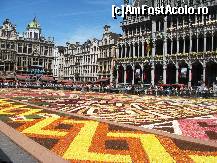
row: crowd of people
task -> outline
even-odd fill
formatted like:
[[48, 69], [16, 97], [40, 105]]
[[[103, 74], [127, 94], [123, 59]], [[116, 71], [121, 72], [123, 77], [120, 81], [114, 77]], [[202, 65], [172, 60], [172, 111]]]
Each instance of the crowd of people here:
[[202, 86], [192, 87], [188, 87], [184, 85], [158, 85], [154, 86], [150, 85], [133, 85], [127, 84], [129, 85], [118, 84], [120, 85], [110, 84], [83, 83], [69, 84], [44, 82], [0, 82], [0, 87], [3, 88], [21, 88], [50, 89], [61, 89], [77, 91], [86, 92], [90, 91], [99, 92], [120, 93], [136, 94], [141, 95], [145, 95], [166, 96], [175, 96], [206, 97], [217, 97], [217, 85], [213, 84], [213, 86], [208, 88], [205, 84], [200, 85]]

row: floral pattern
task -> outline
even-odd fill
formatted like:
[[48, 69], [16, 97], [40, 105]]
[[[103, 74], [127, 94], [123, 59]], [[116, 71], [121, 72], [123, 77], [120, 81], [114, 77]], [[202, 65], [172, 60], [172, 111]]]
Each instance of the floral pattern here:
[[123, 127], [119, 125], [113, 125], [106, 123], [101, 123], [97, 121], [90, 120], [76, 116], [64, 115], [57, 112], [49, 111], [45, 109], [41, 109], [30, 105], [24, 105], [17, 102], [9, 101], [11, 100], [0, 99], [0, 119], [4, 122], [25, 135], [63, 158], [72, 162], [217, 162], [217, 148], [211, 146], [203, 145], [203, 143], [199, 144], [168, 137], [145, 132]]
[[[90, 117], [126, 124], [147, 128], [160, 130], [178, 135], [187, 136], [199, 139], [217, 141], [217, 120], [216, 116], [217, 110], [217, 99], [187, 99], [176, 97], [164, 97], [142, 96], [118, 94], [100, 93], [91, 92], [83, 93], [74, 91], [56, 90], [41, 90], [19, 89], [2, 89], [0, 95], [9, 98], [28, 103], [37, 105], [68, 113], [74, 113]], [[12, 117], [20, 119], [24, 117]]]

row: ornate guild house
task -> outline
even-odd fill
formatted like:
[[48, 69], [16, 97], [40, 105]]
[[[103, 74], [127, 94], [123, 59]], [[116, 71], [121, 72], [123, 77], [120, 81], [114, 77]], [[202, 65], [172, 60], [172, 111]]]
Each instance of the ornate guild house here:
[[7, 19], [3, 22], [3, 26], [0, 29], [0, 61], [1, 65], [0, 66], [0, 70], [1, 74], [7, 78], [8, 74], [13, 78], [12, 76], [19, 78], [21, 76], [22, 76], [23, 81], [25, 77], [28, 78], [31, 76], [37, 77], [43, 75], [52, 75], [52, 66], [53, 58], [54, 40], [50, 38], [46, 40], [41, 33], [41, 27], [35, 17], [32, 22], [27, 25], [26, 31], [21, 37], [16, 31], [16, 27]]
[[[117, 44], [117, 49], [118, 53], [117, 60], [117, 77], [116, 82], [125, 84], [129, 83], [134, 84], [142, 83], [155, 85], [160, 83], [169, 84], [185, 84], [189, 86], [196, 86], [204, 83], [210, 87], [217, 79], [217, 2], [214, 0], [196, 0], [167, 0], [169, 1], [159, 0], [154, 1], [148, 0], [135, 0], [131, 2], [133, 6], [140, 6], [145, 4], [153, 7], [165, 5], [178, 6], [182, 6], [186, 5], [195, 7], [202, 6], [207, 6], [209, 9], [209, 15], [187, 15], [181, 16], [174, 15], [162, 16], [132, 16], [128, 15], [121, 24], [123, 35], [119, 40]], [[125, 1], [126, 5], [129, 1]]]
[[99, 43], [99, 55], [98, 60], [97, 62], [99, 66], [98, 69], [98, 77], [99, 79], [108, 80], [111, 82], [113, 81], [113, 70], [112, 72], [115, 63], [116, 51], [116, 47], [117, 41], [120, 36], [120, 35], [117, 34], [110, 31], [110, 26], [106, 25], [104, 27], [104, 31], [102, 39]]
[[98, 69], [97, 61], [99, 48], [98, 47], [98, 42], [100, 42], [96, 39], [91, 39], [93, 40], [87, 40], [85, 43], [81, 44], [78, 41], [74, 44], [67, 43], [67, 46], [62, 49], [63, 58], [62, 63], [64, 63], [63, 70], [62, 68], [63, 74], [62, 79], [78, 81], [79, 82], [87, 82], [96, 81], [97, 79], [97, 67]]
[[14, 77], [14, 73], [16, 69], [16, 43], [17, 37], [16, 26], [11, 23], [7, 18], [3, 23], [3, 26], [0, 27], [0, 72], [2, 77], [3, 75], [9, 77], [9, 76]]
[[74, 43], [66, 43], [66, 47], [58, 47], [59, 51], [59, 79], [71, 80], [77, 82], [104, 82], [108, 83], [113, 81], [113, 72], [112, 72], [114, 65], [116, 54], [116, 48], [117, 40], [121, 36], [117, 34], [110, 31], [110, 26], [106, 25], [104, 27], [104, 32], [101, 40], [95, 39], [88, 40], [82, 44], [78, 42]]

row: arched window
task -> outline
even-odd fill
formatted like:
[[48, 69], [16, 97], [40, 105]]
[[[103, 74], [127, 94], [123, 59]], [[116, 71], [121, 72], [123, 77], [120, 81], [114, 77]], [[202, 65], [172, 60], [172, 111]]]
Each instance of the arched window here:
[[105, 45], [107, 45], [108, 41], [107, 43], [107, 39], [104, 39]]

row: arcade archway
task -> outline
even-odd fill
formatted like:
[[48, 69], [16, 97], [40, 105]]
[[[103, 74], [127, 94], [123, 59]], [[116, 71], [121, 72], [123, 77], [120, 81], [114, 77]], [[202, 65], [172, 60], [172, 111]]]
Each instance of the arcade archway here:
[[126, 70], [126, 81], [128, 84], [132, 83], [133, 77], [133, 70], [131, 65], [127, 65]]
[[161, 39], [157, 40], [156, 41], [156, 55], [163, 55], [163, 40]]
[[135, 79], [134, 83], [136, 84], [139, 84], [140, 81], [141, 83], [142, 71], [141, 67], [138, 63], [135, 67], [135, 74], [134, 81]]
[[184, 62], [181, 62], [179, 65], [179, 82], [180, 84], [184, 84], [187, 85], [189, 80], [189, 71], [188, 64]]
[[159, 81], [160, 83], [163, 79], [163, 65], [161, 64], [156, 64], [155, 67], [155, 84], [159, 84]]
[[192, 86], [197, 86], [201, 85], [203, 72], [203, 65], [198, 61], [197, 61], [193, 63], [192, 66]]
[[118, 68], [118, 83], [124, 83], [124, 68], [121, 64]]
[[171, 63], [167, 65], [167, 79], [166, 83], [169, 84], [175, 84], [176, 82], [176, 68], [175, 64]]
[[144, 66], [144, 73], [143, 71], [144, 75], [143, 76], [144, 84], [150, 84], [151, 82], [151, 65], [147, 65], [149, 64], [145, 65]]
[[216, 82], [217, 72], [217, 63], [213, 61], [209, 61], [206, 65], [206, 83], [208, 86], [212, 86], [213, 83]]

